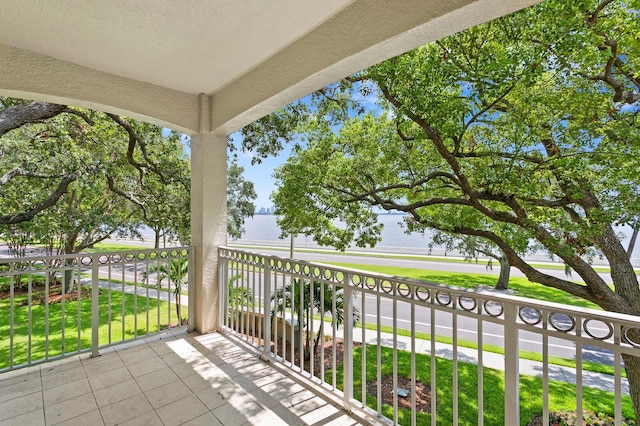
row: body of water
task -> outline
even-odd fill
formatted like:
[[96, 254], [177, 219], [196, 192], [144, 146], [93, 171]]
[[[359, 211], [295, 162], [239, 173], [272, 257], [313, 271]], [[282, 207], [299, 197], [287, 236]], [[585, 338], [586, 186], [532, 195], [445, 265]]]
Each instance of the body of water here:
[[[367, 249], [353, 247], [349, 250], [393, 253], [447, 255], [454, 256], [458, 253], [446, 252], [442, 249], [434, 248], [430, 254], [428, 246], [431, 240], [431, 233], [413, 233], [407, 234], [401, 223], [403, 219], [403, 215], [379, 215], [377, 220], [384, 225], [381, 235], [382, 241], [373, 248]], [[280, 239], [280, 232], [274, 215], [257, 215], [252, 218], [247, 219], [245, 226], [246, 231], [241, 239], [229, 242], [244, 245], [266, 245], [290, 247], [290, 238]], [[294, 244], [296, 248], [317, 248], [321, 247], [312, 238], [299, 235], [294, 238]], [[633, 253], [634, 265], [640, 266], [640, 247], [637, 243]], [[528, 260], [550, 261], [549, 257], [545, 254], [527, 256]], [[630, 228], [621, 227], [617, 231], [628, 237], [623, 242], [625, 247], [631, 232]], [[593, 261], [597, 264], [604, 263], [601, 261]]]

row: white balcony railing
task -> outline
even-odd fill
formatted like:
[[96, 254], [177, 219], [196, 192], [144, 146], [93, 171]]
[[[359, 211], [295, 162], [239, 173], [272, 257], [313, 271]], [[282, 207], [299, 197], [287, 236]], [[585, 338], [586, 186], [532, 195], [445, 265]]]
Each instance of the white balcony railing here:
[[[630, 329], [640, 329], [640, 318], [485, 292], [464, 290], [435, 284], [270, 256], [223, 247], [219, 249], [220, 297], [220, 321], [224, 329], [261, 349], [263, 359], [282, 363], [318, 385], [338, 394], [347, 410], [357, 409], [395, 424], [525, 424], [536, 415], [548, 426], [550, 412], [563, 409], [571, 411], [580, 419], [590, 410], [612, 416], [615, 425], [623, 424], [623, 414], [633, 416], [621, 357], [623, 353], [640, 356], [640, 344], [626, 337]], [[408, 390], [406, 398], [400, 388]]]
[[88, 351], [97, 356], [99, 348], [150, 335], [181, 323], [178, 317], [187, 318], [187, 308], [175, 309], [187, 303], [187, 296], [181, 297], [175, 293], [177, 283], [182, 283], [182, 290], [186, 292], [189, 274], [185, 272], [191, 251], [186, 246], [168, 249], [125, 251], [104, 253], [33, 257], [0, 260], [0, 372], [10, 370]]

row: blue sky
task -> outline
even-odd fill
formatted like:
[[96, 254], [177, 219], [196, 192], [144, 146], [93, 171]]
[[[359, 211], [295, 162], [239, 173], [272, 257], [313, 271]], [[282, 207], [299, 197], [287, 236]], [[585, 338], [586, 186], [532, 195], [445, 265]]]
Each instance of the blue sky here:
[[245, 168], [244, 178], [254, 183], [255, 189], [258, 196], [255, 202], [257, 212], [262, 208], [272, 207], [273, 203], [269, 199], [271, 193], [276, 189], [275, 182], [273, 175], [274, 169], [285, 163], [291, 152], [291, 145], [286, 145], [277, 157], [270, 156], [262, 161], [260, 164], [251, 165], [252, 153], [248, 152], [236, 151], [239, 165]]

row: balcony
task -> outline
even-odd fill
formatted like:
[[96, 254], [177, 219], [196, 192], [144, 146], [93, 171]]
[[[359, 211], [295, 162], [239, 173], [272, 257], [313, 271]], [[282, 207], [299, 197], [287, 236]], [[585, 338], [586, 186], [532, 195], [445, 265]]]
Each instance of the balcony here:
[[[164, 278], [161, 271], [192, 256], [189, 248], [24, 259], [20, 262], [3, 260], [0, 277], [9, 290], [2, 306], [3, 323], [0, 344], [0, 424], [183, 424], [325, 424], [525, 424], [537, 414], [547, 426], [549, 415], [562, 403], [579, 418], [591, 411], [609, 413], [618, 426], [628, 414], [628, 387], [622, 366], [622, 353], [640, 355], [640, 345], [626, 337], [629, 329], [640, 328], [638, 318], [489, 293], [465, 291], [443, 286], [220, 247], [218, 254], [220, 332], [209, 334], [190, 333], [179, 321], [193, 304], [193, 291], [176, 291], [176, 284], [193, 285], [181, 272]], [[597, 363], [607, 366], [605, 371], [592, 371]], [[559, 366], [560, 357], [570, 362]]]

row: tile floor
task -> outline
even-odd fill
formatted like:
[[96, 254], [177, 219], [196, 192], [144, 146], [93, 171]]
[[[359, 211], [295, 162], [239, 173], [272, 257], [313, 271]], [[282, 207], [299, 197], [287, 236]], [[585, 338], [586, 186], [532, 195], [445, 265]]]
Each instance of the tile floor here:
[[182, 331], [103, 350], [100, 357], [93, 359], [86, 354], [0, 375], [0, 425], [83, 425], [225, 425], [347, 425], [370, 424], [367, 420], [346, 413], [330, 397], [310, 383], [298, 382], [284, 371], [258, 359], [255, 351], [221, 334], [199, 335]]

